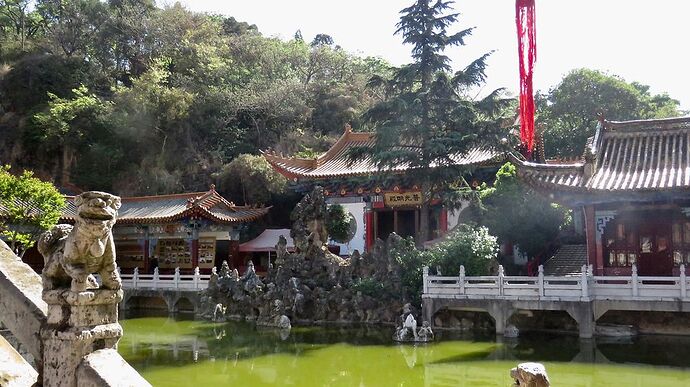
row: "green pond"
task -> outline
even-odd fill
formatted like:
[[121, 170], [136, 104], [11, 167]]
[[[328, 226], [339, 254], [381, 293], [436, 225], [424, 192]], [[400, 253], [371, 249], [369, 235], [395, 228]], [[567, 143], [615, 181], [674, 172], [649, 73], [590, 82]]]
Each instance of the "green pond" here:
[[533, 334], [514, 340], [496, 341], [495, 337], [465, 336], [447, 332], [437, 332], [438, 341], [422, 345], [400, 345], [391, 343], [392, 328], [367, 326], [349, 327], [294, 327], [288, 336], [243, 322], [216, 323], [160, 317], [144, 317], [122, 320], [125, 333], [118, 350], [130, 364], [155, 386], [267, 386], [284, 385], [307, 386], [508, 386], [512, 384], [508, 370], [524, 360], [544, 362], [553, 386], [690, 386], [690, 339], [682, 337], [646, 336], [624, 340], [579, 341], [576, 337], [559, 335]]

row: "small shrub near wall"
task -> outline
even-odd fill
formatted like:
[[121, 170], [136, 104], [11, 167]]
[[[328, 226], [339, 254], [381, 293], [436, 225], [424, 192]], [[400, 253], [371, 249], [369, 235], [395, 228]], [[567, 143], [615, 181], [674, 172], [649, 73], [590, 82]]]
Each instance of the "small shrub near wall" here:
[[496, 264], [498, 249], [497, 238], [491, 235], [486, 227], [477, 227], [465, 224], [461, 224], [447, 236], [446, 240], [436, 245], [427, 251], [430, 266], [440, 268], [443, 275], [457, 275], [462, 264], [465, 268], [465, 274], [469, 276], [491, 275], [491, 270]]

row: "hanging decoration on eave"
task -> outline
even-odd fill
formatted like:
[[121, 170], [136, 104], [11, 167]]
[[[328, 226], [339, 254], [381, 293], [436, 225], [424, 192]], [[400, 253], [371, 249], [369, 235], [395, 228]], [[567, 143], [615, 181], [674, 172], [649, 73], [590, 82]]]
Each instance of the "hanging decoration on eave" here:
[[534, 119], [535, 109], [533, 93], [533, 69], [536, 58], [536, 39], [535, 16], [535, 0], [516, 0], [516, 19], [518, 42], [519, 70], [520, 82], [520, 138], [522, 146], [524, 150], [524, 156], [531, 161], [535, 139], [534, 130]]

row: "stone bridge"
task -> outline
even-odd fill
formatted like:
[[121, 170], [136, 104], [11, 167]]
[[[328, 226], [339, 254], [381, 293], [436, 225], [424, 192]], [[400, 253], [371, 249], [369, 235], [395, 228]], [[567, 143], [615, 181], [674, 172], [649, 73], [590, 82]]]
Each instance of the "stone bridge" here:
[[142, 288], [134, 289], [125, 287], [123, 300], [120, 304], [120, 310], [124, 312], [136, 309], [157, 309], [166, 310], [170, 314], [181, 312], [192, 312], [196, 314], [200, 312], [200, 302], [201, 296], [199, 291], [183, 289], [150, 289]]
[[590, 267], [583, 266], [581, 274], [577, 276], [545, 276], [540, 265], [538, 277], [505, 276], [501, 266], [497, 276], [466, 277], [462, 266], [458, 276], [433, 276], [428, 274], [428, 268], [424, 268], [423, 281], [423, 319], [433, 324], [435, 314], [442, 310], [479, 311], [488, 313], [494, 320], [497, 334], [502, 335], [511, 316], [519, 311], [565, 311], [578, 325], [580, 338], [591, 338], [595, 332], [596, 321], [609, 311], [690, 312], [690, 297], [687, 291], [690, 284], [685, 274], [685, 267], [681, 265], [679, 277], [639, 277], [634, 265], [631, 276], [594, 276]]
[[200, 274], [198, 266], [192, 274], [180, 275], [180, 269], [176, 268], [173, 274], [159, 274], [157, 267], [152, 274], [140, 274], [136, 268], [132, 274], [121, 274], [124, 293], [124, 297], [120, 305], [120, 310], [125, 311], [133, 309], [166, 309], [170, 314], [180, 312], [200, 312], [200, 292], [207, 288], [211, 274]]

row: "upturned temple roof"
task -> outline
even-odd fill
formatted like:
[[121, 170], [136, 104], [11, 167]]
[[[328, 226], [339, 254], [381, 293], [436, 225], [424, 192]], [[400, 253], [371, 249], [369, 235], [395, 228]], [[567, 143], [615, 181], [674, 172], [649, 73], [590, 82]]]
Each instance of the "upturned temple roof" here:
[[[145, 224], [173, 222], [193, 216], [206, 219], [214, 222], [228, 224], [252, 221], [266, 215], [270, 207], [260, 207], [238, 206], [228, 201], [215, 191], [215, 187], [211, 186], [210, 190], [206, 192], [198, 192], [164, 195], [133, 197], [122, 197], [122, 207], [118, 210], [117, 224]], [[71, 221], [76, 215], [76, 207], [73, 201], [73, 197], [67, 197], [67, 206], [63, 212], [62, 220]]]
[[538, 164], [518, 161], [518, 176], [532, 185], [556, 191], [583, 192], [608, 192], [612, 193], [678, 191], [690, 188], [690, 117], [628, 121], [601, 121], [591, 144], [587, 144], [583, 161], [575, 163], [561, 164]]
[[[280, 173], [290, 179], [300, 179], [304, 178], [315, 179], [321, 179], [373, 174], [380, 171], [372, 159], [368, 156], [351, 163], [348, 157], [349, 150], [355, 147], [373, 147], [375, 143], [374, 132], [353, 132], [347, 125], [344, 133], [329, 150], [316, 158], [310, 159], [287, 157], [270, 152], [262, 152], [266, 160]], [[496, 150], [478, 149], [472, 150], [466, 154], [454, 156], [453, 160], [458, 165], [479, 165], [497, 160], [503, 157], [504, 153]], [[388, 171], [401, 172], [408, 169], [408, 165], [398, 165]]]

